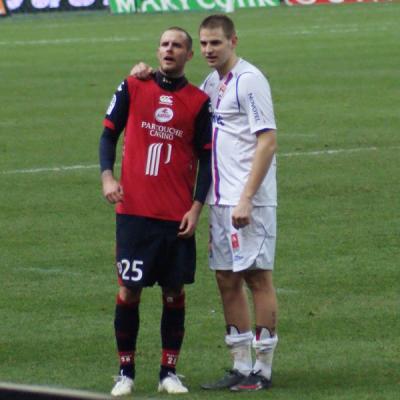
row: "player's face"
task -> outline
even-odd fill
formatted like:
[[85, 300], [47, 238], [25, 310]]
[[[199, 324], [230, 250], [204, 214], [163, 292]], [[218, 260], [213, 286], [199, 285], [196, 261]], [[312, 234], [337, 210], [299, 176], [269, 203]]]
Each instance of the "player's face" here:
[[183, 75], [186, 62], [192, 58], [193, 52], [187, 48], [187, 37], [183, 32], [172, 30], [167, 30], [162, 34], [159, 47], [157, 53], [160, 65], [160, 69], [168, 76], [173, 77], [179, 77]]
[[222, 75], [225, 75], [233, 66], [233, 61], [236, 60], [235, 48], [237, 43], [237, 36], [235, 35], [231, 38], [226, 37], [221, 27], [213, 29], [208, 29], [204, 28], [200, 30], [200, 41], [201, 53], [208, 63], [209, 67], [214, 68]]

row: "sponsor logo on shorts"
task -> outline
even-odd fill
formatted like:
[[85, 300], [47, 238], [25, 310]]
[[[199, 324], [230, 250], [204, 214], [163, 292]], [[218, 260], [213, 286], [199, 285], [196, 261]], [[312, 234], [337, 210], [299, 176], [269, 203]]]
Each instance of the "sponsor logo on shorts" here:
[[174, 114], [173, 113], [172, 109], [171, 109], [167, 107], [161, 107], [163, 108], [158, 108], [155, 113], [155, 119], [159, 122], [164, 123], [170, 121], [173, 117]]
[[231, 235], [231, 241], [233, 250], [238, 250], [240, 246], [239, 241], [239, 239], [237, 233], [235, 233]]

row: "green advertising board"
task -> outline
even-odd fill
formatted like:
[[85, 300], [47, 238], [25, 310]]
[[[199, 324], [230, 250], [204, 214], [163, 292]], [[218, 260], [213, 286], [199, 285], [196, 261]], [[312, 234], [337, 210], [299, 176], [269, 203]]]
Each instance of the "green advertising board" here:
[[237, 8], [250, 8], [276, 6], [280, 5], [280, 0], [109, 0], [110, 8], [112, 12], [117, 14], [124, 13], [148, 13], [172, 11], [200, 11], [232, 11]]

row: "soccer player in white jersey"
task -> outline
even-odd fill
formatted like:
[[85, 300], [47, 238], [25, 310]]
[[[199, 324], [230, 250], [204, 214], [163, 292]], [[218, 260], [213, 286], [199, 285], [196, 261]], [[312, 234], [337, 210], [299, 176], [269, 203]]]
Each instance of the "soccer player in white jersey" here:
[[[206, 78], [201, 87], [210, 98], [213, 111], [212, 169], [213, 179], [208, 198], [210, 209], [210, 268], [214, 270], [222, 301], [226, 326], [225, 341], [233, 357], [233, 368], [224, 376], [215, 382], [202, 385], [203, 389], [230, 389], [234, 391], [251, 391], [270, 388], [272, 382], [271, 378], [273, 354], [278, 341], [277, 330], [277, 301], [272, 278], [275, 257], [277, 192], [276, 187], [276, 127], [269, 83], [259, 69], [236, 55], [236, 47], [238, 40], [232, 20], [225, 15], [211, 15], [202, 21], [199, 31], [201, 51], [209, 66], [215, 70]], [[141, 79], [146, 79], [152, 71], [151, 67], [142, 62], [133, 67], [131, 74]], [[245, 286], [250, 290], [255, 313], [254, 319], [255, 331], [251, 330], [252, 320]], [[251, 347], [255, 349], [256, 360], [253, 364]]]
[[[277, 191], [276, 186], [276, 127], [269, 84], [259, 69], [236, 55], [236, 47], [238, 40], [232, 20], [225, 15], [213, 15], [204, 19], [199, 28], [201, 52], [210, 67], [216, 69], [203, 81], [202, 88], [210, 97], [213, 111], [213, 124], [212, 161], [213, 182], [208, 197], [210, 208], [210, 228], [211, 242], [209, 260], [211, 269], [215, 271], [222, 302], [227, 330], [225, 340], [233, 357], [233, 368], [217, 382], [203, 385], [203, 389], [216, 389], [229, 388], [234, 391], [251, 391], [270, 388], [273, 355], [278, 339], [276, 330], [277, 320], [277, 301], [272, 279], [275, 252]], [[250, 289], [255, 315], [255, 333], [251, 330], [252, 321], [245, 286]], [[255, 349], [256, 359], [253, 365], [251, 346]]]

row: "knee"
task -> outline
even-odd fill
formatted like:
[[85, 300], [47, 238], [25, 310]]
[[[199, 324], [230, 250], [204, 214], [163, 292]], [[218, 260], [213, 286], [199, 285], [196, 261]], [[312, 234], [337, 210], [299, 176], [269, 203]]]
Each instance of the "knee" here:
[[179, 297], [184, 296], [185, 292], [183, 287], [172, 288], [166, 287], [162, 287], [162, 293], [164, 297], [178, 298]]
[[174, 289], [162, 287], [162, 303], [165, 310], [172, 309], [176, 311], [185, 310], [185, 292], [183, 287]]
[[253, 271], [256, 273], [250, 272], [252, 273], [247, 274], [245, 279], [248, 287], [252, 292], [257, 292], [259, 291], [271, 293], [275, 291], [273, 284], [271, 271]]
[[133, 290], [129, 288], [122, 286], [121, 286], [119, 290], [119, 297], [121, 301], [127, 304], [138, 303], [140, 302], [140, 298], [141, 292], [140, 290]]
[[240, 292], [243, 287], [243, 281], [241, 275], [233, 272], [227, 271], [217, 271], [216, 278], [219, 289], [221, 293], [236, 292]]

